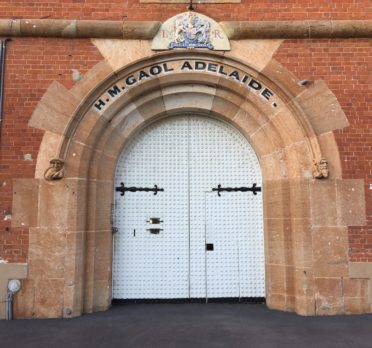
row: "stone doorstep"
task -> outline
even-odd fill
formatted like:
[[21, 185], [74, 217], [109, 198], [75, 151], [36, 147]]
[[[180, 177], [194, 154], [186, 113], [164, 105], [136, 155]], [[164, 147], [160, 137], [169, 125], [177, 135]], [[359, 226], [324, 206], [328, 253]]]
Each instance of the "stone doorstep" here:
[[0, 266], [0, 320], [6, 318], [6, 302], [7, 292], [8, 280], [13, 279], [26, 279], [28, 272], [28, 263], [1, 263]]

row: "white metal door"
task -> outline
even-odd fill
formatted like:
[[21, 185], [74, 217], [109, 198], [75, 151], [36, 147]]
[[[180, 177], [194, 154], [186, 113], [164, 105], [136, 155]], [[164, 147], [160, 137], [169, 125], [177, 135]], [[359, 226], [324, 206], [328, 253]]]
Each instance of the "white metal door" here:
[[243, 192], [234, 192], [230, 193], [222, 192], [219, 197], [215, 192], [206, 194], [206, 242], [213, 251], [206, 251], [207, 287], [207, 298], [230, 297], [265, 297], [264, 279], [263, 236], [257, 232], [257, 228], [262, 226], [262, 215], [257, 206], [256, 197], [251, 193]]
[[[115, 225], [119, 230], [114, 239], [113, 286], [113, 298], [161, 298], [248, 297], [264, 297], [264, 263], [262, 213], [262, 198], [260, 193], [255, 196], [250, 192], [224, 192], [219, 195], [211, 189], [219, 185], [233, 187], [250, 186], [254, 183], [261, 187], [261, 176], [258, 162], [253, 150], [244, 137], [235, 129], [220, 121], [204, 117], [185, 116], [163, 120], [146, 128], [126, 147], [118, 162], [116, 176], [116, 187], [122, 182], [127, 186], [164, 188], [164, 192], [126, 192], [124, 196], [116, 193]], [[152, 217], [159, 217], [163, 222], [155, 226], [146, 222]], [[156, 227], [162, 230], [158, 234], [153, 234], [147, 229]], [[214, 250], [206, 251], [206, 244], [213, 244]]]
[[239, 270], [239, 229], [243, 229], [242, 222], [244, 218], [240, 211], [241, 199], [237, 199], [239, 193], [231, 195], [232, 194], [217, 196], [216, 192], [207, 192], [205, 198], [205, 210], [206, 220], [205, 224], [206, 242], [206, 260], [207, 298], [230, 297], [240, 297]]
[[[126, 192], [123, 197], [116, 191], [115, 196], [115, 219], [114, 223], [118, 230], [114, 237], [113, 288], [113, 297], [131, 299], [187, 298], [189, 294], [189, 238], [188, 215], [188, 176], [187, 147], [188, 122], [186, 118], [170, 119], [164, 122], [151, 125], [136, 137], [126, 148], [118, 162], [116, 174], [116, 186], [123, 182], [126, 187], [152, 188], [156, 185], [165, 191], [155, 194], [151, 192]], [[151, 218], [159, 218], [162, 222], [158, 224], [151, 224], [147, 222]], [[150, 228], [156, 228], [160, 229], [158, 234], [151, 233]]]

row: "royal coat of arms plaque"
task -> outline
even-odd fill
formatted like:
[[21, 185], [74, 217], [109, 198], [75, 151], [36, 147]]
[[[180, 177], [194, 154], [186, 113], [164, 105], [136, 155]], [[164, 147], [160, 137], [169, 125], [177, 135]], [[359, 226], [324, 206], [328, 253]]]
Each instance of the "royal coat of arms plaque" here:
[[163, 23], [153, 41], [152, 46], [152, 50], [164, 50], [181, 48], [188, 49], [196, 48], [201, 49], [218, 50], [225, 51], [230, 50], [230, 46], [229, 41], [221, 26], [212, 19], [204, 15], [189, 11], [184, 13], [179, 14], [169, 19]]
[[212, 49], [214, 48], [210, 41], [210, 22], [206, 19], [202, 19], [197, 15], [189, 11], [188, 13], [177, 16], [174, 20], [174, 27], [173, 40], [169, 44], [169, 49], [178, 48], [205, 48]]

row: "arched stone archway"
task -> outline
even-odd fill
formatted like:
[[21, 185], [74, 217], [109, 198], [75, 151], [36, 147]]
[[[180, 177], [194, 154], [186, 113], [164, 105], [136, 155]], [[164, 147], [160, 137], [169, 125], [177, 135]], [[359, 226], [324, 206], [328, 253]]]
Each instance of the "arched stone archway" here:
[[[115, 71], [111, 67], [132, 60], [133, 56], [109, 62], [100, 63], [69, 91], [56, 83], [52, 84], [40, 102], [29, 124], [46, 131], [40, 148], [32, 192], [27, 194], [37, 196], [37, 219], [30, 227], [29, 277], [19, 301], [29, 301], [28, 316], [48, 317], [73, 316], [106, 309], [111, 305], [111, 268], [112, 256], [111, 211], [114, 171], [118, 157], [127, 141], [146, 125], [159, 118], [189, 112], [223, 119], [239, 129], [247, 138], [257, 153], [262, 169], [264, 184], [265, 247], [267, 303], [270, 308], [293, 311], [304, 315], [342, 312], [344, 305], [342, 295], [327, 295], [327, 286], [336, 284], [348, 271], [346, 226], [352, 223], [353, 216], [345, 209], [336, 207], [336, 192], [347, 186], [341, 179], [341, 166], [332, 130], [346, 126], [347, 121], [335, 97], [320, 80], [307, 87], [298, 85], [296, 78], [258, 47], [256, 51], [262, 55], [258, 63], [241, 51], [243, 43], [232, 42], [232, 51], [225, 55], [202, 51], [182, 51], [151, 54], [146, 50], [134, 51], [139, 59]], [[321, 248], [328, 238], [335, 238], [339, 252], [336, 257], [340, 262], [325, 272], [322, 265], [314, 261], [315, 248]], [[60, 158], [65, 161], [65, 178], [60, 181], [45, 182], [43, 174], [51, 158]], [[312, 176], [313, 161], [318, 161], [323, 155], [329, 160], [330, 176], [326, 181], [315, 181]], [[163, 68], [161, 73], [151, 75], [150, 68], [157, 66]], [[15, 199], [15, 212], [24, 208], [22, 201]], [[206, 63], [203, 69], [196, 69], [196, 62]], [[182, 68], [185, 61], [189, 62], [192, 68]], [[324, 196], [328, 196], [326, 204], [320, 202]], [[362, 190], [359, 186], [356, 193], [362, 195]], [[35, 213], [32, 208], [28, 208], [29, 214]]]

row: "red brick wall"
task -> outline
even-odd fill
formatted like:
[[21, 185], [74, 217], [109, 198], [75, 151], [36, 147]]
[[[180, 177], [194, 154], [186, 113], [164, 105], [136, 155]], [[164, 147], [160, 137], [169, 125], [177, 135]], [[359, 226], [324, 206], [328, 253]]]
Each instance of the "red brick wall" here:
[[[5, 77], [4, 111], [0, 142], [0, 257], [13, 262], [21, 262], [27, 259], [28, 235], [26, 230], [10, 229], [10, 220], [3, 220], [11, 213], [12, 201], [12, 178], [30, 178], [34, 177], [36, 159], [43, 132], [26, 126], [38, 102], [52, 81], [57, 80], [68, 88], [72, 87], [73, 83], [72, 76], [72, 69], [77, 69], [83, 74], [103, 58], [89, 40], [38, 39], [32, 38], [17, 38], [8, 43]], [[25, 160], [25, 154], [30, 154], [33, 160]]]
[[[12, 178], [30, 178], [34, 176], [35, 163], [42, 132], [29, 128], [27, 123], [37, 103], [51, 82], [56, 79], [70, 89], [72, 85], [72, 69], [76, 69], [83, 73], [103, 58], [89, 40], [15, 38], [8, 44], [4, 104], [4, 121], [0, 142], [0, 256], [15, 263], [27, 260], [28, 231], [23, 229], [10, 229], [10, 221], [4, 221], [5, 216], [11, 213]], [[344, 178], [361, 178], [366, 180], [367, 227], [351, 227], [349, 231], [351, 252], [350, 256], [353, 261], [372, 261], [372, 192], [368, 186], [372, 179], [372, 85], [371, 81], [372, 61], [372, 44], [370, 40], [292, 40], [284, 43], [274, 57], [301, 79], [323, 79], [338, 98], [350, 122], [350, 127], [336, 133], [342, 161]], [[37, 18], [159, 20], [163, 21], [175, 14], [186, 10], [186, 4], [140, 4], [138, 0], [64, 0], [44, 1], [0, 0], [0, 18]], [[194, 5], [197, 10], [217, 20], [280, 20], [303, 19], [372, 19], [372, 2], [368, 0], [340, 0], [336, 1], [324, 0], [305, 1], [301, 0], [242, 0], [241, 4], [222, 4]], [[27, 162], [24, 158], [24, 154], [31, 154], [32, 160]]]
[[[164, 20], [178, 13], [186, 10], [187, 4], [140, 4], [138, 0], [59, 0], [47, 1], [41, 0], [37, 1], [25, 0], [0, 0], [0, 17], [5, 18], [55, 18], [78, 19], [113, 19], [118, 20], [122, 19], [139, 20]], [[363, 19], [372, 18], [372, 5], [371, 0], [254, 0], [242, 0], [240, 4], [206, 4], [202, 5], [194, 4], [194, 8], [199, 12], [208, 15], [218, 21], [225, 20], [282, 20], [305, 19]]]
[[372, 183], [372, 75], [372, 41], [367, 39], [360, 40], [332, 40], [286, 41], [276, 53], [275, 58], [301, 79], [306, 79], [310, 80], [323, 79], [338, 99], [350, 123], [349, 127], [335, 132], [336, 138], [340, 153], [344, 179], [365, 179], [367, 218], [367, 227], [349, 227], [350, 257], [351, 261], [372, 261], [372, 192], [369, 188], [369, 183]]

